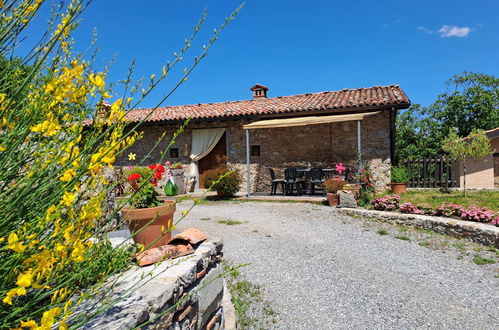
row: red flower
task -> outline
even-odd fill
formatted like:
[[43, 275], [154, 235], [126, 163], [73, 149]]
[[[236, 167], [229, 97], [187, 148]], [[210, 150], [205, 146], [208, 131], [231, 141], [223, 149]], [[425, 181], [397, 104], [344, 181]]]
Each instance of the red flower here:
[[156, 171], [154, 174], [154, 176], [157, 180], [161, 180], [162, 178], [162, 173], [160, 171]]
[[150, 165], [148, 166], [151, 170], [155, 170], [157, 165]]
[[141, 175], [137, 173], [133, 173], [129, 175], [128, 178], [129, 181], [136, 180], [140, 178], [141, 176]]
[[165, 167], [163, 165], [159, 164], [156, 166], [156, 171], [162, 173], [166, 172], [165, 171]]

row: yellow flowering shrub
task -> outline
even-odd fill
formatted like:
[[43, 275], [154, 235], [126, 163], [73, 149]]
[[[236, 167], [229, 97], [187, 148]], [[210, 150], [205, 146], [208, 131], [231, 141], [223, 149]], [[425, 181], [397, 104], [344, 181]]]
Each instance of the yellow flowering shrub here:
[[[72, 31], [77, 27], [76, 20], [86, 3], [80, 0], [72, 0], [62, 11], [51, 18], [52, 28], [42, 40], [22, 60], [8, 59], [5, 54], [15, 53], [15, 44], [45, 1], [41, 0], [0, 1], [0, 76], [7, 79], [0, 80], [0, 328], [50, 329], [57, 321], [62, 329], [67, 328], [66, 322], [76, 306], [110, 275], [127, 267], [133, 258], [129, 251], [112, 248], [105, 238], [106, 221], [118, 211], [108, 207], [107, 199], [114, 187], [106, 173], [112, 172], [114, 160], [140, 137], [135, 128], [126, 127], [126, 110], [136, 106], [182, 57], [199, 29], [199, 26], [172, 63], [163, 69], [160, 79], [151, 76], [151, 83], [145, 89], [140, 83], [133, 85], [129, 78], [123, 82], [126, 94], [116, 99], [106, 80], [106, 71], [95, 70], [92, 63], [73, 51]], [[219, 33], [217, 30], [208, 47], [203, 50], [200, 58], [204, 57]], [[184, 73], [179, 85], [197, 64], [198, 60]], [[104, 108], [109, 100], [109, 111], [102, 117], [99, 111]], [[135, 103], [132, 91], [142, 92]], [[81, 299], [69, 299], [80, 295]]]

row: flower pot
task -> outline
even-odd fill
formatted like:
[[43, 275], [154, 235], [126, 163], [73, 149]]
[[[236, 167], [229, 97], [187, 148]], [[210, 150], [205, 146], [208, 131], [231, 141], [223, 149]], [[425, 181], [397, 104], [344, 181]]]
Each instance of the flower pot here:
[[335, 206], [339, 205], [339, 194], [327, 193], [327, 199], [330, 207], [331, 206]]
[[150, 208], [132, 209], [123, 208], [121, 211], [124, 219], [127, 223], [130, 231], [133, 235], [133, 239], [135, 243], [144, 245], [148, 249], [164, 245], [171, 239], [171, 233], [168, 229], [172, 226], [173, 220], [173, 216], [176, 209], [175, 201], [166, 200], [164, 205]]
[[392, 183], [394, 182], [390, 183], [390, 186], [393, 194], [397, 194], [398, 195], [406, 192], [407, 190], [407, 183]]

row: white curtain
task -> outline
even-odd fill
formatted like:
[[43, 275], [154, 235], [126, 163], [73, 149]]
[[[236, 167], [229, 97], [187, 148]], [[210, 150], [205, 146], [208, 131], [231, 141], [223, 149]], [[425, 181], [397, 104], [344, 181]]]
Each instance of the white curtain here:
[[214, 129], [197, 129], [193, 130], [192, 135], [192, 143], [190, 159], [191, 159], [190, 170], [190, 175], [197, 177], [197, 186], [199, 186], [199, 176], [198, 161], [210, 153], [216, 145], [224, 133], [226, 128], [216, 128]]

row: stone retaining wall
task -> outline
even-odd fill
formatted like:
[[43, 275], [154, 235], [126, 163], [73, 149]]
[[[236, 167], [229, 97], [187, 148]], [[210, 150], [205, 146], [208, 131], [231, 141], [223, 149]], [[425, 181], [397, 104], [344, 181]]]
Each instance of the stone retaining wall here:
[[[120, 297], [116, 304], [101, 315], [81, 327], [85, 329], [129, 329], [134, 328], [148, 321], [152, 322], [140, 329], [222, 329], [224, 323], [222, 300], [224, 289], [222, 274], [223, 268], [220, 263], [223, 243], [219, 240], [201, 242], [193, 255], [180, 258], [145, 267], [135, 267], [120, 275], [116, 284], [113, 288], [113, 293], [107, 302]], [[87, 301], [84, 307], [79, 308], [78, 313], [87, 313], [94, 310], [100, 306]], [[171, 307], [180, 302], [179, 306]], [[127, 293], [130, 288], [136, 288]]]
[[499, 249], [499, 228], [492, 225], [449, 218], [420, 215], [382, 211], [359, 209], [343, 208], [339, 209], [340, 213], [348, 215], [355, 215], [367, 218], [374, 218], [379, 220], [396, 224], [410, 226], [420, 228], [429, 229], [442, 234], [446, 234], [464, 237], [473, 241], [487, 246], [492, 245]]

